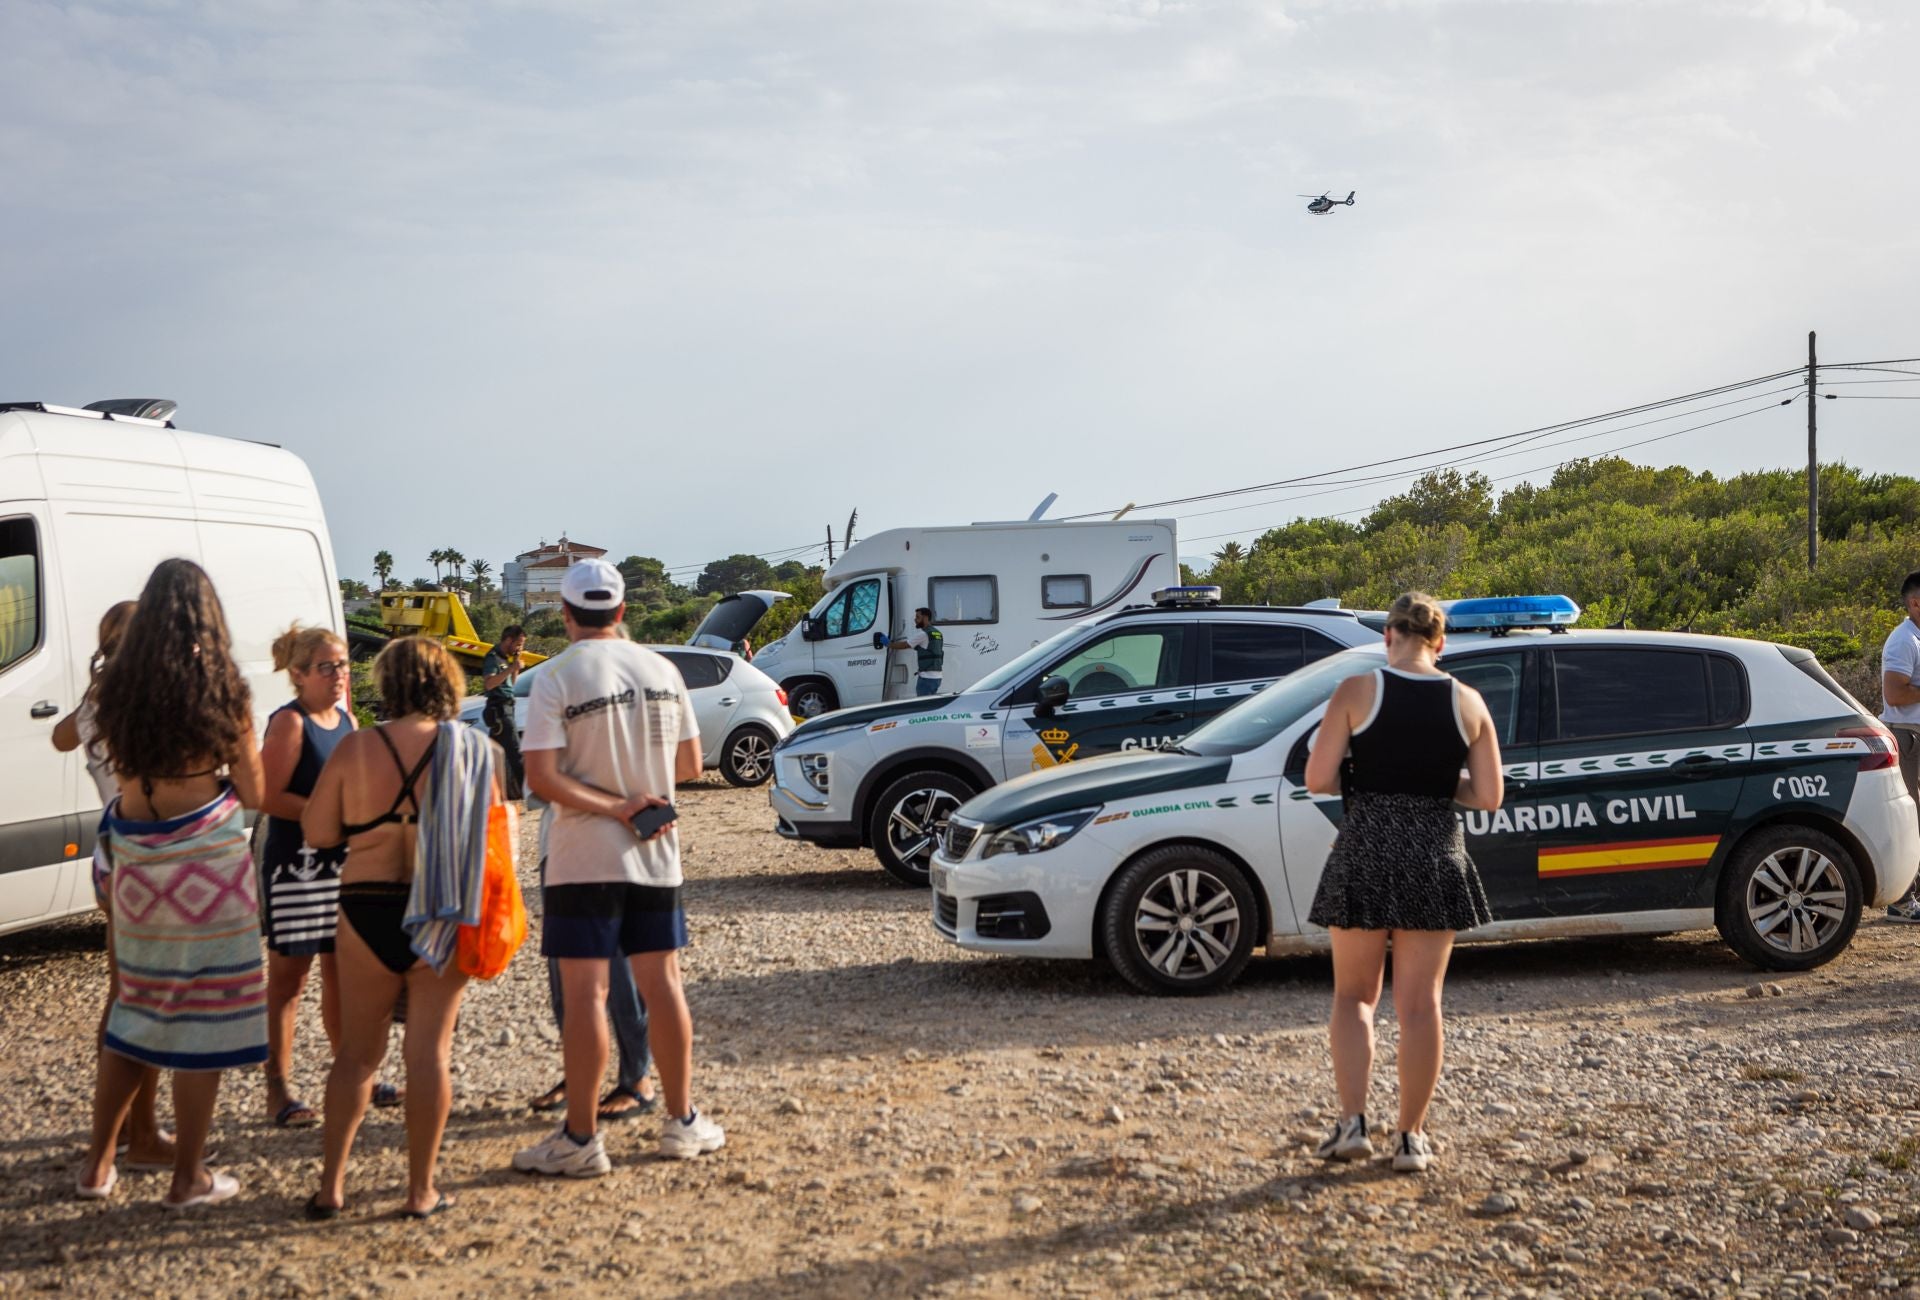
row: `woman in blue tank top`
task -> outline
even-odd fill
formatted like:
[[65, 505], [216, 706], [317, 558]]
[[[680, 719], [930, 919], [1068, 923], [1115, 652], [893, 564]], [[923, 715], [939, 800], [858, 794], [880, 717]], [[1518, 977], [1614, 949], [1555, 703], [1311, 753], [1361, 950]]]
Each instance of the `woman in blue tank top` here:
[[1330, 929], [1335, 983], [1329, 1036], [1342, 1116], [1317, 1152], [1324, 1158], [1356, 1161], [1373, 1155], [1365, 1112], [1374, 1046], [1373, 1025], [1391, 939], [1398, 1041], [1399, 1118], [1392, 1156], [1395, 1171], [1422, 1172], [1434, 1157], [1423, 1127], [1442, 1061], [1441, 991], [1455, 933], [1492, 920], [1478, 874], [1467, 852], [1455, 805], [1493, 811], [1504, 798], [1497, 734], [1483, 698], [1436, 666], [1444, 645], [1445, 615], [1436, 602], [1417, 591], [1400, 596], [1388, 612], [1385, 667], [1341, 682], [1330, 701], [1305, 774], [1312, 793], [1344, 795], [1344, 816], [1309, 912], [1310, 922]]
[[356, 724], [346, 705], [351, 665], [346, 644], [329, 629], [295, 627], [278, 638], [273, 647], [275, 669], [288, 672], [296, 697], [271, 714], [262, 747], [265, 784], [263, 840], [259, 857], [262, 922], [268, 948], [268, 1016], [267, 1107], [275, 1123], [283, 1127], [313, 1125], [318, 1119], [312, 1107], [294, 1097], [288, 1084], [299, 1001], [315, 957], [321, 961], [321, 1018], [330, 1042], [337, 1045], [340, 1019], [337, 976], [333, 958], [340, 877], [346, 849], [313, 850], [303, 839], [300, 817], [327, 758]]

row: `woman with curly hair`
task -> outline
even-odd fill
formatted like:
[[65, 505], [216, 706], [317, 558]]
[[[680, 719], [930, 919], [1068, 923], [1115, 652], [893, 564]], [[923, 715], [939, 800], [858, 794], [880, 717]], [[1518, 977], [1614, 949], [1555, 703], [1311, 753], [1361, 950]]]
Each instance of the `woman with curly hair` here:
[[308, 1218], [331, 1219], [344, 1205], [346, 1162], [387, 1048], [393, 1008], [404, 991], [408, 1005], [404, 1038], [409, 1177], [403, 1215], [423, 1219], [453, 1205], [434, 1183], [438, 1153], [451, 1103], [450, 1047], [465, 976], [451, 956], [461, 914], [476, 920], [490, 806], [505, 799], [494, 743], [457, 720], [466, 685], [464, 674], [445, 647], [424, 637], [395, 639], [380, 652], [373, 669], [388, 721], [344, 737], [307, 802], [301, 822], [309, 844], [349, 846], [342, 877], [335, 954], [341, 989], [341, 1039], [328, 1081], [324, 1104], [324, 1161], [319, 1190], [305, 1205]]
[[95, 708], [99, 731], [121, 786], [101, 821], [96, 850], [112, 912], [117, 985], [100, 1050], [91, 1147], [76, 1188], [85, 1199], [105, 1198], [116, 1187], [115, 1141], [148, 1067], [171, 1070], [177, 1131], [172, 1181], [162, 1204], [180, 1209], [228, 1200], [240, 1189], [235, 1177], [209, 1172], [203, 1161], [222, 1071], [266, 1060], [265, 986], [255, 881], [243, 810], [260, 805], [262, 780], [248, 687], [234, 661], [225, 613], [206, 573], [190, 560], [171, 559], [157, 566], [142, 593], [120, 646], [100, 675]]

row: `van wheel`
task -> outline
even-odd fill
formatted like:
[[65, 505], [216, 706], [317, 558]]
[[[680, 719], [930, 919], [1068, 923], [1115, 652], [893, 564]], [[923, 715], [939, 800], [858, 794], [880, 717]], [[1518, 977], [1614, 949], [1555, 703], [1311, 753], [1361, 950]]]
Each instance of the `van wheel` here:
[[1800, 825], [1779, 825], [1763, 829], [1742, 842], [1723, 869], [1718, 891], [1717, 924], [1726, 942], [1741, 956], [1764, 969], [1805, 970], [1824, 964], [1846, 948], [1858, 924], [1865, 896], [1852, 854], [1830, 835]]
[[908, 774], [890, 784], [870, 808], [868, 827], [869, 840], [883, 868], [899, 882], [925, 888], [929, 882], [929, 866], [937, 842], [953, 812], [976, 793], [972, 785], [961, 778], [936, 770]]
[[815, 679], [806, 679], [787, 686], [789, 698], [788, 706], [793, 716], [807, 720], [839, 708], [837, 694], [831, 684]]
[[770, 731], [757, 724], [746, 724], [735, 730], [725, 742], [719, 764], [722, 775], [733, 786], [750, 788], [763, 784], [773, 771], [772, 753], [775, 741]]
[[1238, 866], [1218, 852], [1198, 846], [1174, 845], [1148, 851], [1125, 867], [1108, 892], [1100, 918], [1104, 950], [1113, 969], [1139, 991], [1154, 994], [1192, 995], [1222, 989], [1238, 977], [1254, 950], [1259, 911], [1252, 886]]

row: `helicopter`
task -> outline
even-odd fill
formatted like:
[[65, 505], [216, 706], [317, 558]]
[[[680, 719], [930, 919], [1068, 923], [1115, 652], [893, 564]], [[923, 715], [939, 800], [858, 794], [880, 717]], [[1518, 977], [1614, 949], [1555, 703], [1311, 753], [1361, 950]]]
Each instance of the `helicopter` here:
[[1307, 212], [1316, 215], [1324, 215], [1332, 211], [1334, 207], [1342, 205], [1353, 206], [1355, 192], [1350, 192], [1344, 200], [1334, 200], [1326, 193], [1316, 196], [1302, 194], [1297, 197], [1306, 197], [1312, 200], [1307, 206]]

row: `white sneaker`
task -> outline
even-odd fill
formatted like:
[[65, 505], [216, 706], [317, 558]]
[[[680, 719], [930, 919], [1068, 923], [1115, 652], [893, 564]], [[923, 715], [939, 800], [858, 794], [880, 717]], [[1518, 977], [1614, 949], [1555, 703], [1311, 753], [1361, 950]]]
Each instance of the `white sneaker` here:
[[516, 1170], [576, 1178], [598, 1177], [610, 1173], [611, 1165], [598, 1130], [585, 1144], [578, 1144], [567, 1134], [564, 1123], [537, 1145], [516, 1152], [511, 1163]]
[[1435, 1157], [1431, 1144], [1424, 1133], [1401, 1132], [1395, 1145], [1392, 1160], [1392, 1168], [1398, 1172], [1426, 1172]]
[[1886, 909], [1887, 920], [1899, 923], [1912, 924], [1920, 923], [1920, 898], [1909, 898], [1895, 903]]
[[1337, 1122], [1328, 1138], [1322, 1141], [1315, 1150], [1319, 1158], [1349, 1161], [1369, 1159], [1374, 1154], [1368, 1134], [1367, 1122], [1364, 1115], [1354, 1115]]
[[719, 1150], [725, 1145], [725, 1135], [722, 1127], [696, 1110], [688, 1121], [669, 1116], [664, 1123], [659, 1144], [659, 1152], [664, 1158], [688, 1159]]

